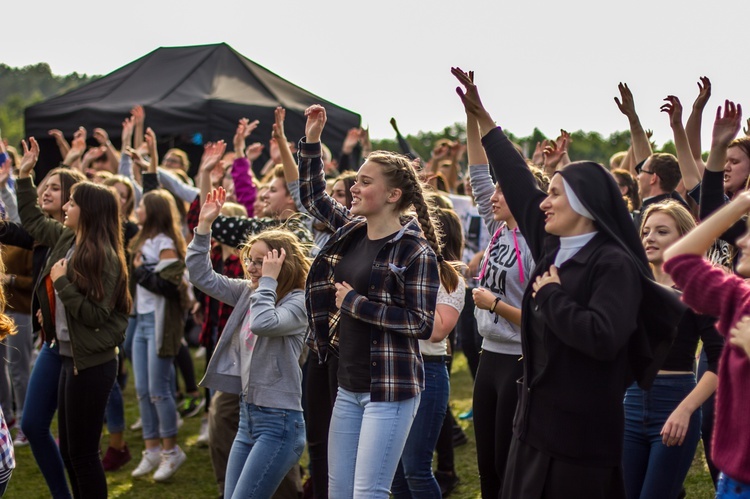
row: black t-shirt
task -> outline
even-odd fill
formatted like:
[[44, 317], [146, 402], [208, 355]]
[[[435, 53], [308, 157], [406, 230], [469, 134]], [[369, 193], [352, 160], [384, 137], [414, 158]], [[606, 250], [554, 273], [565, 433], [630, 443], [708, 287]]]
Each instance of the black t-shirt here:
[[[370, 368], [370, 339], [372, 325], [342, 312], [339, 323], [339, 356], [338, 379], [339, 385], [346, 390], [357, 393], [369, 392], [371, 379]], [[368, 296], [368, 290], [374, 261], [386, 242], [392, 238], [393, 234], [377, 240], [370, 240], [367, 236], [365, 229], [352, 234], [350, 243], [340, 262], [336, 266], [334, 270], [334, 280], [338, 283], [346, 281], [359, 295]]]

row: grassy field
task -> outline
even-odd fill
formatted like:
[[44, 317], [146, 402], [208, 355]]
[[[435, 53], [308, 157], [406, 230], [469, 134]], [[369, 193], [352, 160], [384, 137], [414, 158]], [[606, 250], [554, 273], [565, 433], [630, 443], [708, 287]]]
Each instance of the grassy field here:
[[[169, 483], [156, 483], [150, 478], [134, 479], [129, 475], [137, 465], [143, 446], [140, 433], [127, 430], [126, 435], [133, 459], [122, 471], [108, 474], [109, 496], [115, 498], [155, 498], [164, 499], [181, 498], [216, 498], [218, 494], [207, 449], [197, 447], [196, 442], [200, 425], [200, 417], [187, 419], [180, 432], [179, 443], [188, 455], [187, 461]], [[16, 450], [17, 465], [6, 493], [6, 497], [24, 499], [49, 497], [48, 489], [28, 447]], [[461, 422], [469, 439], [468, 443], [456, 449], [455, 456], [457, 471], [461, 481], [451, 497], [458, 499], [480, 498], [480, 493], [475, 454], [475, 439], [471, 422]], [[471, 406], [471, 380], [465, 359], [459, 354], [454, 363], [452, 381], [451, 408], [457, 415]], [[700, 447], [686, 482], [687, 498], [713, 498], [714, 491]], [[137, 419], [138, 411], [131, 378], [125, 393], [126, 419], [128, 426]], [[107, 438], [106, 433], [102, 438], [102, 451], [106, 450]], [[196, 361], [196, 370], [201, 373], [204, 367]]]

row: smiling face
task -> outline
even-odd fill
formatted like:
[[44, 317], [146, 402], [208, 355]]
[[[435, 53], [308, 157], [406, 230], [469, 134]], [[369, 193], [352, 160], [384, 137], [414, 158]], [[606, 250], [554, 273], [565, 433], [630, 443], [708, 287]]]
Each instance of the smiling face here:
[[72, 195], [68, 202], [63, 206], [63, 210], [65, 213], [64, 221], [63, 222], [65, 226], [75, 231], [78, 229], [79, 222], [80, 218], [80, 207], [76, 204]]
[[655, 265], [662, 265], [664, 251], [681, 237], [675, 219], [671, 216], [663, 212], [654, 212], [644, 221], [641, 234], [641, 239], [649, 262]]
[[508, 221], [513, 218], [508, 207], [499, 183], [498, 183], [492, 196], [490, 199], [494, 221]]
[[279, 218], [287, 216], [297, 210], [293, 199], [286, 187], [284, 179], [280, 177], [274, 177], [273, 181], [269, 184], [269, 188], [264, 194], [263, 199], [265, 203], [263, 207], [263, 215], [268, 217]]
[[262, 275], [262, 262], [270, 250], [269, 246], [264, 241], [257, 241], [252, 244], [243, 261], [243, 265], [245, 266], [245, 273], [247, 277], [251, 282], [252, 287], [257, 287], [259, 280]]
[[574, 211], [571, 206], [565, 190], [561, 175], [558, 174], [553, 176], [549, 186], [548, 195], [540, 205], [540, 209], [545, 213], [545, 231], [550, 234], [563, 237], [580, 235], [592, 232], [594, 229], [593, 222]]
[[750, 173], [750, 159], [740, 146], [736, 146], [727, 148], [726, 160], [724, 168], [724, 189], [726, 193], [736, 193], [743, 189]]
[[48, 216], [55, 217], [55, 215], [60, 214], [63, 208], [62, 197], [62, 187], [60, 175], [56, 174], [51, 176], [46, 180], [45, 187], [41, 194], [41, 208]]
[[381, 171], [382, 167], [378, 163], [367, 161], [360, 168], [357, 174], [356, 183], [351, 187], [352, 199], [352, 203], [351, 210], [352, 214], [365, 217], [382, 213], [388, 206], [392, 206], [398, 198], [394, 192], [387, 184], [386, 180]]

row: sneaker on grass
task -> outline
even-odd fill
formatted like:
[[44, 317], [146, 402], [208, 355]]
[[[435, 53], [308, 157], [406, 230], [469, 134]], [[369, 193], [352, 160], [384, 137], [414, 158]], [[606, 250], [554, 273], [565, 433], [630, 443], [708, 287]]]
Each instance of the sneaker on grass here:
[[175, 446], [174, 448], [168, 451], [162, 451], [161, 456], [161, 462], [157, 470], [153, 476], [154, 480], [158, 482], [165, 481], [174, 475], [179, 468], [185, 461], [187, 457], [186, 455], [179, 446]]
[[161, 461], [161, 453], [158, 449], [153, 451], [147, 450], [142, 451], [142, 458], [136, 469], [130, 474], [134, 477], [141, 477], [149, 474], [159, 466]]
[[180, 413], [183, 418], [187, 418], [196, 416], [204, 407], [206, 402], [204, 398], [199, 395], [195, 396], [187, 395], [183, 402], [183, 406], [180, 410]]
[[209, 439], [208, 422], [206, 418], [202, 418], [201, 423], [199, 434], [196, 443], [199, 447], [207, 447], [209, 444]]

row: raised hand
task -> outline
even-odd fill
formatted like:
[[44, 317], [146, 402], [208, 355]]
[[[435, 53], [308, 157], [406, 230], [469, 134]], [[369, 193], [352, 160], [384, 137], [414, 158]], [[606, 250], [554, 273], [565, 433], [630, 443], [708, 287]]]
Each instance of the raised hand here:
[[62, 157], [65, 158], [70, 149], [70, 145], [65, 138], [62, 132], [58, 129], [52, 129], [48, 131], [48, 134], [54, 138]]
[[131, 110], [131, 116], [133, 119], [135, 125], [143, 125], [145, 122], [145, 118], [146, 114], [144, 108], [140, 105], [135, 105]]
[[741, 105], [728, 100], [724, 103], [723, 114], [721, 105], [718, 107], [714, 124], [712, 137], [715, 145], [723, 145], [725, 148], [736, 136], [741, 129], [742, 110]]
[[279, 250], [274, 249], [264, 256], [262, 269], [261, 270], [263, 277], [269, 277], [277, 280], [281, 270], [284, 261], [286, 257], [286, 253], [284, 247]]
[[34, 137], [30, 137], [29, 142], [30, 146], [24, 141], [22, 140], [23, 156], [19, 165], [19, 178], [26, 178], [30, 176], [30, 174], [37, 162], [39, 157], [39, 147], [37, 142]]
[[661, 106], [660, 110], [667, 113], [670, 119], [670, 126], [673, 128], [682, 126], [682, 107], [681, 103], [677, 97], [673, 95], [668, 95], [664, 100], [666, 103]]
[[222, 140], [214, 143], [210, 142], [205, 144], [203, 153], [199, 167], [199, 172], [203, 173], [212, 171], [221, 160], [226, 150], [226, 143]]
[[617, 85], [621, 96], [621, 100], [616, 97], [614, 99], [620, 111], [630, 119], [637, 117], [637, 113], [636, 113], [633, 95], [627, 84], [621, 82]]
[[323, 106], [316, 104], [307, 108], [304, 113], [307, 119], [305, 129], [306, 141], [309, 143], [315, 143], [320, 142], [320, 139], [327, 120], [326, 112]]
[[150, 126], [146, 131], [144, 138], [147, 145], [150, 157], [150, 161], [149, 168], [150, 173], [156, 173], [158, 164], [158, 158], [157, 141], [156, 134]]
[[485, 110], [478, 93], [477, 87], [474, 83], [474, 71], [465, 72], [457, 67], [452, 67], [451, 72], [464, 87], [465, 91], [459, 87], [455, 88], [464, 106], [466, 113], [477, 117]]
[[342, 154], [351, 154], [354, 149], [359, 142], [360, 138], [360, 128], [352, 128], [348, 130], [348, 131], [343, 143], [342, 148]]
[[389, 122], [392, 127], [397, 134], [399, 134], [400, 133], [397, 125], [396, 119], [393, 117], [392, 117]]
[[240, 118], [233, 140], [234, 149], [236, 157], [244, 157], [245, 151], [245, 139], [256, 129], [259, 124], [258, 120], [253, 121], [252, 123], [246, 118]]
[[693, 109], [698, 111], [702, 111], [707, 103], [711, 95], [711, 83], [708, 77], [702, 76], [698, 79], [700, 80], [697, 84], [699, 88], [699, 94], [693, 104]]
[[360, 128], [360, 142], [362, 149], [362, 156], [365, 157], [370, 154], [372, 150], [372, 146], [369, 133], [369, 126], [365, 128]]
[[284, 125], [286, 112], [284, 108], [280, 106], [277, 106], [274, 111], [275, 122], [272, 126], [272, 139], [274, 139], [278, 142], [284, 141], [285, 143], [287, 140]]
[[246, 148], [245, 153], [246, 157], [251, 163], [259, 158], [265, 146], [259, 142], [251, 144]]
[[534, 164], [539, 166], [543, 165], [544, 161], [544, 150], [549, 143], [546, 139], [536, 143], [535, 149], [532, 155], [531, 160]]
[[747, 121], [747, 126], [745, 127], [743, 127], [743, 132], [744, 132], [746, 136], [750, 136], [750, 118], [748, 118]]
[[570, 135], [567, 131], [561, 129], [561, 135], [554, 141], [549, 141], [547, 145], [543, 150], [544, 160], [544, 169], [549, 173], [553, 173], [558, 167], [561, 161], [567, 154], [569, 144], [571, 140]]
[[122, 131], [121, 135], [122, 145], [123, 150], [126, 150], [129, 146], [130, 148], [133, 135], [135, 124], [135, 118], [131, 115], [125, 119], [122, 123]]
[[199, 220], [196, 229], [199, 234], [206, 234], [210, 233], [210, 229], [213, 222], [219, 215], [226, 200], [226, 192], [221, 186], [209, 192], [199, 214]]
[[84, 164], [89, 164], [103, 156], [106, 152], [106, 146], [102, 146], [98, 147], [93, 147], [88, 150], [84, 155], [82, 160]]
[[107, 133], [104, 129], [100, 128], [95, 128], [93, 132], [93, 136], [96, 141], [101, 145], [105, 145], [109, 142], [109, 138]]
[[64, 159], [64, 164], [72, 167], [84, 154], [86, 146], [86, 128], [80, 127], [74, 134], [74, 137], [69, 150]]

